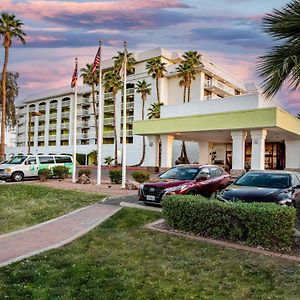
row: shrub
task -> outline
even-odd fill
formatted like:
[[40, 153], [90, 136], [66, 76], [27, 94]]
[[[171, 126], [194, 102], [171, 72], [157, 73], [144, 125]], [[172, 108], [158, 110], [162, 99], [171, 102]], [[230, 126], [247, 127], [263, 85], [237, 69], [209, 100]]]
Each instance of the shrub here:
[[109, 176], [111, 180], [112, 183], [119, 184], [122, 182], [122, 171], [120, 170], [110, 170], [109, 172]]
[[41, 181], [45, 181], [51, 177], [52, 175], [52, 171], [50, 169], [46, 168], [42, 169], [39, 169], [38, 171], [38, 175]]
[[142, 183], [146, 181], [149, 181], [150, 177], [150, 174], [146, 171], [134, 171], [132, 174], [132, 178], [136, 181], [140, 183]]
[[224, 238], [245, 242], [251, 245], [259, 245], [270, 248], [280, 248], [289, 247], [293, 240], [293, 236], [296, 217], [296, 212], [294, 208], [280, 206], [273, 203], [246, 203], [240, 202], [230, 203], [226, 203], [213, 199], [209, 199], [199, 196], [169, 196], [162, 201], [163, 209], [162, 213], [166, 220], [167, 224], [175, 229], [220, 239], [218, 238]]
[[85, 154], [77, 153], [76, 156], [76, 160], [79, 165], [85, 165], [86, 163], [86, 156]]
[[111, 166], [113, 161], [116, 159], [112, 158], [114, 157], [108, 156], [104, 159], [104, 163], [108, 166]]
[[84, 174], [88, 177], [90, 177], [91, 173], [91, 170], [86, 168], [82, 169], [79, 169], [78, 173], [78, 177], [79, 177]]
[[69, 168], [65, 166], [56, 166], [52, 168], [53, 176], [58, 177], [60, 179], [64, 179], [68, 177], [69, 173]]

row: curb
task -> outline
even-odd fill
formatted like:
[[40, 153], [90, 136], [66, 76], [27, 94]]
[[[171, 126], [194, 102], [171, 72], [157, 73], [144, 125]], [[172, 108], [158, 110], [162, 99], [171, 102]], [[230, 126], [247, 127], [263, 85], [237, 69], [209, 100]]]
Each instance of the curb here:
[[300, 263], [300, 256], [294, 256], [286, 254], [282, 254], [275, 252], [260, 249], [248, 246], [241, 245], [234, 243], [217, 240], [209, 238], [199, 237], [201, 236], [190, 235], [185, 233], [169, 231], [170, 230], [156, 228], [153, 226], [160, 224], [164, 222], [164, 219], [160, 219], [156, 221], [151, 223], [150, 223], [145, 226], [145, 228], [163, 233], [176, 236], [183, 237], [188, 239], [202, 242], [219, 246], [226, 248], [228, 248], [245, 251], [254, 253], [270, 257], [273, 257], [287, 260], [295, 262]]

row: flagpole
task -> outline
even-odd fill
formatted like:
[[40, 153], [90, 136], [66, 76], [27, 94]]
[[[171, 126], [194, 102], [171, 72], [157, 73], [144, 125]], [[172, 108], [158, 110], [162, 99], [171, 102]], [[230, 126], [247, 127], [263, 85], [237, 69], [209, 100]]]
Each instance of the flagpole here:
[[[74, 94], [74, 119], [73, 144], [73, 165], [72, 182], [75, 183], [76, 181], [76, 155], [77, 137], [77, 91], [78, 93], [77, 86], [77, 81], [76, 79]], [[79, 59], [75, 58], [75, 67], [76, 65], [78, 70], [78, 60]]]
[[103, 126], [103, 109], [102, 104], [103, 106], [102, 99], [102, 74], [101, 53], [101, 47], [102, 43], [100, 40], [99, 43], [100, 54], [99, 73], [99, 85], [98, 106], [98, 128], [97, 147], [97, 151], [98, 149], [97, 156], [97, 185], [101, 185], [101, 172], [102, 152], [102, 144], [103, 136], [102, 132]]
[[123, 95], [123, 148], [122, 155], [123, 153], [122, 162], [122, 186], [123, 190], [126, 186], [126, 154], [127, 138], [126, 133], [127, 125], [126, 121], [127, 115], [127, 97], [126, 90], [127, 70], [127, 43], [128, 42], [124, 41], [124, 68]]

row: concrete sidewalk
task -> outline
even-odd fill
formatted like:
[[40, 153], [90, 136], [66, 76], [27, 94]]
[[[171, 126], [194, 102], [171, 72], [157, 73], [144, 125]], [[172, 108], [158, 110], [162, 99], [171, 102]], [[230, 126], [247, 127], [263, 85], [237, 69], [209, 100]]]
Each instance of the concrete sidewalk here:
[[70, 242], [84, 234], [103, 222], [121, 209], [120, 207], [102, 204], [96, 204], [89, 206], [48, 221], [31, 227], [0, 236], [0, 267], [7, 265], [13, 262], [18, 261], [45, 251], [51, 249], [57, 248]]

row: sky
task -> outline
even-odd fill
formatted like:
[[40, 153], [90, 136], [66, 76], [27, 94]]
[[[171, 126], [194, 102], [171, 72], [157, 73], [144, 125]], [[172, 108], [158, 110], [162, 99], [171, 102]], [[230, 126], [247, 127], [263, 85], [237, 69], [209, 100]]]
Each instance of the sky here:
[[[20, 73], [20, 92], [19, 99], [36, 92], [69, 85], [74, 67], [74, 58], [79, 57], [79, 67], [84, 67], [86, 63], [92, 63], [97, 50], [98, 40], [103, 40], [102, 54], [104, 59], [110, 58], [122, 49], [123, 41], [128, 41], [129, 52], [140, 52], [159, 47], [182, 53], [189, 50], [196, 50], [214, 62], [246, 82], [255, 82], [258, 86], [261, 82], [256, 73], [256, 66], [257, 58], [267, 52], [275, 43], [271, 38], [262, 32], [261, 27], [262, 17], [267, 13], [271, 13], [274, 8], [280, 9], [287, 4], [287, 0], [169, 0], [85, 0], [0, 0], [0, 12], [14, 13], [24, 24], [23, 29], [27, 34], [25, 46], [13, 40], [9, 60], [9, 70]], [[289, 112], [296, 113], [300, 112], [300, 92], [290, 93], [288, 88], [284, 87], [277, 96], [279, 101]], [[0, 54], [0, 64], [4, 57], [4, 48]]]

